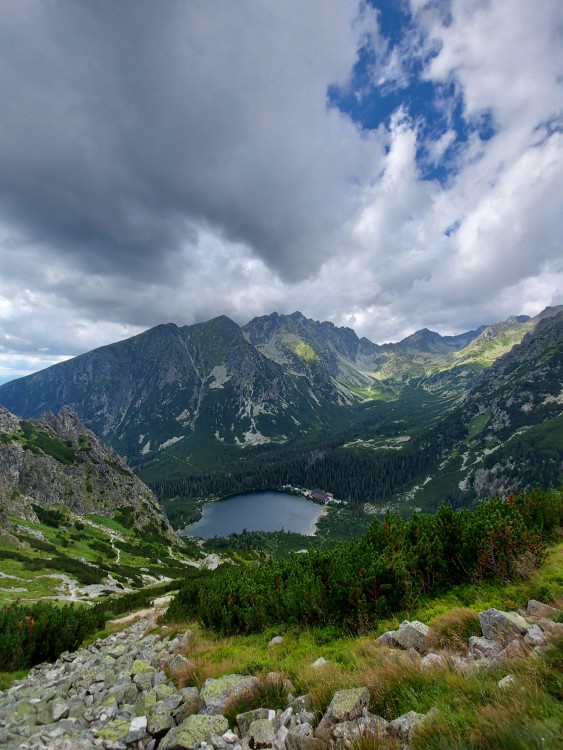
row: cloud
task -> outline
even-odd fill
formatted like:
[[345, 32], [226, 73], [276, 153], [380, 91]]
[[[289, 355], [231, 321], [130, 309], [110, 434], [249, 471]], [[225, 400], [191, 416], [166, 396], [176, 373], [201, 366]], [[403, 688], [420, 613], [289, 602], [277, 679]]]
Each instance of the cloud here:
[[[224, 313], [243, 323], [255, 314], [301, 310], [308, 316], [352, 326], [373, 340], [394, 340], [424, 326], [451, 333], [520, 312], [534, 312], [563, 298], [562, 238], [563, 234], [563, 7], [555, 0], [537, 4], [464, 0], [443, 3], [412, 1], [399, 39], [384, 36], [381, 17], [366, 3], [349, 0], [290, 0], [278, 4], [236, 3], [135, 2], [80, 4], [64, 0], [49, 4], [33, 1], [5, 5], [0, 29], [2, 112], [0, 135], [0, 366], [31, 369], [135, 333], [161, 322], [191, 323]], [[357, 94], [360, 109], [369, 105], [370, 96], [405, 95], [393, 113], [374, 129], [328, 101], [329, 90], [353, 91], [362, 48], [373, 50], [375, 62]], [[419, 111], [412, 111], [422, 84], [434, 94]], [[439, 182], [422, 172], [424, 164], [445, 169], [447, 178]]]

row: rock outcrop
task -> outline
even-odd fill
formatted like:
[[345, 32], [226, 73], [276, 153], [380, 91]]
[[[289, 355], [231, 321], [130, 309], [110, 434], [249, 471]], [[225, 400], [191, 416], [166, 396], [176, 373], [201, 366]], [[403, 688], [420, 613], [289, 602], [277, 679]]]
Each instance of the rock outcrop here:
[[100, 441], [78, 418], [68, 407], [62, 408], [58, 414], [47, 414], [38, 419], [26, 420], [18, 418], [0, 406], [0, 510], [30, 520], [37, 520], [32, 504], [44, 506], [63, 505], [80, 515], [93, 512], [111, 515], [121, 508], [128, 514], [131, 524], [141, 530], [150, 528], [154, 534], [178, 541], [165, 515], [149, 488], [138, 479], [119, 455]]

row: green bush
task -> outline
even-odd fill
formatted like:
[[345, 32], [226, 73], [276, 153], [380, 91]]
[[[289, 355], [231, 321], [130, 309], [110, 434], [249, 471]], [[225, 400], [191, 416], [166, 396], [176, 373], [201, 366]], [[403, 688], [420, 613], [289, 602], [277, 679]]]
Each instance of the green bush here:
[[408, 521], [390, 513], [381, 521], [375, 520], [362, 538], [341, 544], [329, 551], [312, 550], [306, 555], [293, 555], [287, 560], [270, 559], [259, 566], [246, 568], [243, 576], [238, 567], [224, 566], [210, 574], [193, 577], [184, 583], [168, 611], [170, 621], [198, 616], [204, 624], [227, 634], [258, 632], [277, 623], [342, 626], [353, 631], [369, 628], [376, 621], [411, 606], [419, 597], [473, 581], [487, 580], [504, 582], [520, 575], [522, 558], [534, 565], [541, 560], [544, 542], [563, 521], [563, 492], [535, 492], [503, 500], [497, 497], [482, 503], [474, 511], [456, 510], [443, 504], [434, 515], [415, 515]]
[[47, 602], [38, 602], [34, 604], [7, 604], [0, 612], [0, 670], [11, 671], [32, 666], [40, 662], [55, 660], [63, 651], [76, 649], [81, 643], [87, 633], [93, 632], [103, 626], [105, 619], [103, 613], [95, 609], [71, 604], [59, 607]]
[[64, 513], [58, 510], [32, 503], [32, 508], [40, 522], [45, 525], [55, 528], [62, 526], [67, 519]]

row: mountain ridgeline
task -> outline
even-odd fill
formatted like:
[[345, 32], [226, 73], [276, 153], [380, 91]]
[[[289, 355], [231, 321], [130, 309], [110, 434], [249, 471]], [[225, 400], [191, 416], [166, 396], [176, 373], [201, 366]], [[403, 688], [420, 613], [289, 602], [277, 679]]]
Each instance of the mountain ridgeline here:
[[392, 501], [412, 507], [427, 506], [446, 498], [465, 503], [482, 494], [513, 489], [519, 482], [556, 484], [562, 478], [561, 447], [563, 308], [547, 308], [535, 318], [521, 316], [455, 336], [442, 336], [425, 328], [395, 344], [376, 345], [349, 329], [311, 320], [298, 313], [257, 317], [242, 328], [224, 316], [193, 326], [160, 325], [130, 339], [101, 348], [0, 387], [0, 403], [26, 419], [69, 405], [89, 427], [127, 459], [137, 473], [163, 496], [179, 495], [202, 496], [278, 486], [284, 483], [320, 486], [353, 503]]

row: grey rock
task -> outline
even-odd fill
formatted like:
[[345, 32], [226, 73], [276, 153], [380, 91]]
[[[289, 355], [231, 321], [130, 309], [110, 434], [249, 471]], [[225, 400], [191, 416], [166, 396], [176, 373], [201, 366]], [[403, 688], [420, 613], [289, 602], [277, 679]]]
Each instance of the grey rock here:
[[154, 679], [154, 673], [144, 672], [135, 675], [132, 679], [133, 683], [142, 691], [149, 690], [153, 687]]
[[502, 649], [502, 646], [496, 641], [488, 638], [476, 636], [471, 636], [469, 639], [469, 656], [474, 659], [491, 658], [497, 657]]
[[165, 702], [158, 702], [150, 709], [147, 722], [147, 731], [154, 737], [160, 737], [175, 726], [175, 722], [171, 715], [170, 711], [164, 703]]
[[209, 678], [204, 684], [200, 694], [201, 705], [202, 705], [201, 713], [206, 714], [221, 714], [230, 701], [241, 696], [246, 693], [250, 693], [255, 690], [258, 684], [258, 679], [254, 677], [235, 674], [215, 679]]
[[370, 698], [368, 689], [364, 687], [345, 690], [336, 691], [330, 704], [321, 720], [317, 729], [317, 734], [323, 734], [330, 730], [333, 725], [340, 722], [352, 720], [360, 718], [364, 709], [368, 707]]
[[125, 743], [131, 743], [141, 739], [147, 734], [147, 716], [140, 716], [132, 719], [130, 724], [129, 731], [125, 739]]
[[398, 648], [399, 645], [395, 637], [398, 631], [387, 631], [374, 640], [379, 645], [386, 646], [392, 648]]
[[426, 714], [422, 714], [412, 711], [402, 715], [389, 723], [388, 731], [391, 736], [396, 736], [399, 740], [409, 743], [419, 725], [426, 720]]
[[68, 704], [64, 702], [53, 702], [51, 706], [51, 710], [52, 720], [56, 722], [68, 717], [70, 709]]
[[276, 739], [276, 733], [272, 724], [268, 719], [257, 719], [251, 723], [248, 733], [249, 740], [249, 744], [257, 750], [259, 750], [272, 747]]
[[478, 614], [483, 634], [487, 639], [505, 642], [512, 639], [517, 636], [521, 637], [525, 635], [530, 626], [529, 624], [522, 616], [515, 612], [505, 612], [492, 608]]
[[509, 674], [497, 682], [498, 687], [504, 690], [516, 685], [517, 685], [517, 680], [515, 676], [511, 674]]
[[186, 657], [181, 654], [176, 654], [169, 663], [169, 667], [172, 672], [177, 672], [189, 666], [190, 662]]
[[314, 737], [312, 734], [309, 734], [299, 731], [299, 729], [290, 730], [285, 740], [287, 750], [326, 750], [326, 744], [322, 739]]
[[284, 639], [283, 636], [275, 636], [270, 640], [268, 644], [269, 646], [273, 646], [282, 643]]
[[229, 744], [234, 744], [238, 741], [238, 737], [235, 733], [230, 730], [229, 730], [223, 734], [222, 737], [225, 742]]
[[541, 618], [553, 618], [559, 615], [561, 610], [533, 599], [528, 601], [526, 610], [530, 616]]
[[312, 663], [311, 666], [316, 669], [321, 668], [325, 666], [329, 663], [324, 657], [320, 657]]
[[260, 708], [247, 712], [236, 715], [236, 722], [239, 730], [242, 736], [246, 736], [250, 729], [251, 724], [255, 721], [260, 720], [269, 720], [269, 711], [265, 708]]
[[353, 721], [347, 721], [337, 724], [332, 731], [332, 737], [337, 746], [348, 746], [355, 740], [362, 736], [374, 736], [382, 739], [386, 737], [388, 732], [389, 724], [385, 719], [377, 716], [370, 715]]
[[168, 732], [159, 745], [159, 750], [198, 750], [202, 743], [209, 742], [212, 736], [216, 735], [220, 736], [228, 730], [228, 723], [226, 718], [221, 715], [198, 715], [194, 714], [179, 725]]
[[411, 648], [415, 649], [420, 653], [426, 653], [428, 650], [428, 641], [429, 627], [423, 623], [416, 621], [405, 621], [400, 625], [399, 630], [395, 632], [394, 638], [401, 648], [407, 650]]
[[511, 641], [500, 653], [493, 662], [493, 665], [501, 661], [508, 659], [521, 658], [527, 656], [528, 652], [522, 641], [516, 638]]
[[290, 706], [296, 714], [304, 710], [309, 710], [312, 705], [312, 694], [308, 693], [297, 697], [290, 703]]
[[442, 654], [430, 653], [420, 659], [420, 664], [421, 668], [426, 670], [439, 669], [444, 669], [448, 667], [448, 660], [446, 656]]
[[547, 642], [546, 638], [542, 629], [536, 624], [531, 627], [528, 631], [524, 637], [524, 643], [531, 646], [545, 646]]

